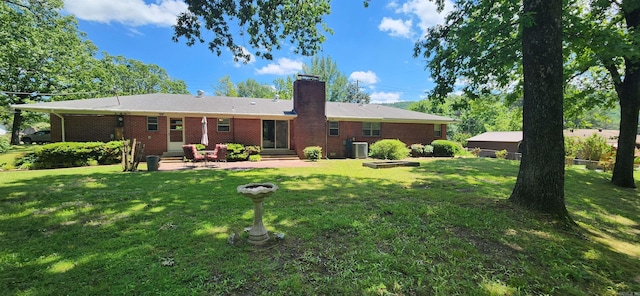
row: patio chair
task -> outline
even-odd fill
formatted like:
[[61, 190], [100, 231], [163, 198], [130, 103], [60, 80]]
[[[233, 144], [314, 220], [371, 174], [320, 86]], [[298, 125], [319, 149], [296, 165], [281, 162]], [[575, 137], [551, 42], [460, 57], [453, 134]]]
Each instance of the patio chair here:
[[208, 159], [211, 160], [218, 162], [224, 161], [226, 164], [227, 160], [227, 145], [221, 144], [216, 144], [216, 147], [213, 154], [208, 155]]
[[205, 161], [205, 156], [199, 153], [198, 152], [195, 145], [183, 145], [184, 159], [185, 167], [186, 163], [190, 162], [195, 164], [195, 162], [204, 161]]

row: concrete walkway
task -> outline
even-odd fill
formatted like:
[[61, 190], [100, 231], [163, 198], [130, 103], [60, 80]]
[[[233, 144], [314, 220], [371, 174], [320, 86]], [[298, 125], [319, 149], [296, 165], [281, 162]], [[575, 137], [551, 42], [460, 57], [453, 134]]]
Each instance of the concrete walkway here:
[[[290, 160], [270, 160], [254, 162], [249, 161], [233, 162], [209, 162], [205, 164], [204, 162], [191, 163], [173, 162], [164, 162], [160, 161], [158, 170], [161, 171], [190, 170], [215, 169], [240, 170], [242, 169], [265, 168], [301, 167], [310, 167], [315, 165], [318, 163], [309, 161], [294, 159], [296, 160]], [[142, 168], [141, 169], [146, 170], [146, 168]]]

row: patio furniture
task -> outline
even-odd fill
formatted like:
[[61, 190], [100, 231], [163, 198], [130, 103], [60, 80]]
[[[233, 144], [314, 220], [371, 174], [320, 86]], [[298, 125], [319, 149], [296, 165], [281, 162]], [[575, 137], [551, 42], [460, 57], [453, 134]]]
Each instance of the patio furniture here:
[[197, 150], [195, 145], [183, 145], [184, 159], [185, 167], [186, 163], [190, 162], [195, 165], [195, 162], [204, 161], [206, 160], [205, 155], [200, 154]]
[[212, 160], [218, 162], [222, 161], [227, 162], [227, 145], [221, 144], [216, 144], [213, 154], [211, 154], [207, 155], [208, 159], [208, 160]]

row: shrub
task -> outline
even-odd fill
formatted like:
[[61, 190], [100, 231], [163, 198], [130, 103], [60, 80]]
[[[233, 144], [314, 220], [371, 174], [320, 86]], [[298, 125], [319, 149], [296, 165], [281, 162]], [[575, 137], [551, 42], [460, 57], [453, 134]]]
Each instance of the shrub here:
[[471, 154], [475, 156], [475, 157], [479, 157], [481, 152], [481, 149], [479, 147], [475, 147], [471, 152]]
[[412, 157], [419, 157], [432, 156], [433, 152], [433, 146], [429, 145], [417, 144], [412, 144], [410, 147], [410, 152]]
[[579, 141], [579, 146], [577, 154], [578, 158], [588, 160], [600, 160], [601, 156], [608, 153], [612, 152], [613, 147], [607, 143], [605, 138], [595, 133]]
[[460, 144], [452, 141], [444, 140], [436, 140], [431, 143], [433, 147], [433, 155], [437, 157], [452, 157], [457, 154], [461, 153], [463, 149]]
[[242, 144], [234, 143], [227, 143], [227, 161], [244, 161], [248, 159], [249, 155], [245, 148], [246, 147]]
[[564, 138], [565, 156], [570, 157], [574, 157], [577, 155], [580, 148], [580, 142], [578, 138], [576, 137], [569, 137], [565, 136]]
[[251, 160], [250, 157], [254, 155], [258, 155], [258, 157], [261, 150], [260, 146], [250, 145], [245, 146], [244, 144], [234, 143], [227, 143], [227, 161], [242, 161]]
[[249, 161], [253, 162], [257, 162], [261, 160], [261, 156], [258, 154], [252, 154], [254, 155], [249, 155]]
[[199, 143], [196, 143], [191, 145], [195, 145], [196, 149], [197, 150], [199, 151], [207, 149], [205, 148], [207, 147], [203, 144]]
[[305, 158], [314, 161], [316, 161], [321, 158], [322, 154], [322, 148], [319, 146], [309, 146], [305, 148], [304, 147], [303, 151]]
[[496, 151], [495, 154], [496, 158], [499, 159], [506, 159], [507, 153], [508, 153], [506, 149], [502, 149], [504, 150]]
[[460, 133], [455, 133], [452, 138], [453, 141], [460, 143], [463, 147], [467, 147], [468, 141], [468, 139], [472, 137], [472, 135], [468, 133], [464, 132], [458, 132]]
[[245, 150], [248, 154], [249, 156], [256, 155], [260, 154], [261, 152], [262, 151], [260, 146], [254, 145], [247, 145], [249, 146], [245, 146]]
[[412, 144], [410, 147], [412, 157], [420, 157], [425, 156], [424, 149], [424, 145], [420, 144]]
[[9, 137], [5, 136], [0, 136], [0, 153], [4, 153], [8, 151], [9, 150], [11, 146]]
[[123, 144], [121, 140], [107, 143], [99, 142], [62, 142], [49, 144], [45, 145], [34, 151], [28, 153], [16, 160], [16, 166], [25, 169], [42, 169], [72, 167], [79, 167], [79, 166], [112, 164], [120, 162], [122, 152], [121, 148]]
[[396, 139], [384, 139], [376, 142], [371, 145], [369, 151], [369, 156], [375, 158], [379, 159], [383, 159], [396, 160], [403, 159], [409, 156], [411, 150], [401, 141]]
[[434, 147], [431, 145], [425, 145], [423, 149], [425, 157], [426, 156], [433, 156]]

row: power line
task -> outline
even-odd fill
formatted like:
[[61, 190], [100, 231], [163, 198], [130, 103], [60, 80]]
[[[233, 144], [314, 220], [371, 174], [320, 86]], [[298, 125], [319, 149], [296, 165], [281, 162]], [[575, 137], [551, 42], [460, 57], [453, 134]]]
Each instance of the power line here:
[[0, 93], [9, 94], [21, 95], [44, 96], [64, 96], [68, 95], [87, 94], [91, 94], [100, 93], [101, 91], [82, 92], [64, 93], [49, 93], [29, 92], [25, 92], [5, 91], [1, 91], [0, 89]]

